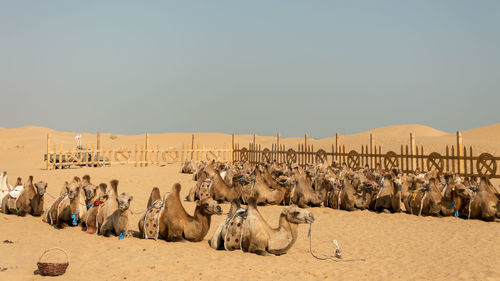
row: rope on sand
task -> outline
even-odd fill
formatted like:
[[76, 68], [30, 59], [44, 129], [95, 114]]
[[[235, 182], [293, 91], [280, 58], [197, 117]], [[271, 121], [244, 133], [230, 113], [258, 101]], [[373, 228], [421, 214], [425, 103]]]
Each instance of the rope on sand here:
[[326, 256], [320, 257], [314, 254], [312, 250], [312, 224], [310, 224], [308, 235], [309, 239], [309, 249], [310, 253], [315, 259], [322, 260], [330, 260], [336, 262], [350, 262], [363, 261], [367, 261], [363, 258], [357, 259], [351, 259], [347, 260], [341, 259], [341, 256], [340, 249], [336, 240], [333, 240], [334, 245], [335, 243], [336, 248], [335, 255], [330, 256]]

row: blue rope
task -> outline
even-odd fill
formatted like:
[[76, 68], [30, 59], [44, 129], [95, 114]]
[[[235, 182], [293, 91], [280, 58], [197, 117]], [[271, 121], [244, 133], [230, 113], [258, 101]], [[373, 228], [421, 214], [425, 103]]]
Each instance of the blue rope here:
[[119, 236], [119, 240], [121, 240], [125, 238], [125, 231], [121, 231]]
[[73, 226], [77, 226], [78, 224], [78, 222], [76, 216], [77, 215], [79, 214], [79, 209], [76, 214], [72, 214], [71, 216], [72, 220], [72, 224]]
[[459, 216], [458, 210], [456, 210], [451, 200], [450, 203], [450, 204], [452, 208], [455, 212], [454, 216], [457, 217]]
[[243, 180], [244, 176], [243, 175], [240, 179], [234, 180], [233, 178], [233, 182], [238, 182]]

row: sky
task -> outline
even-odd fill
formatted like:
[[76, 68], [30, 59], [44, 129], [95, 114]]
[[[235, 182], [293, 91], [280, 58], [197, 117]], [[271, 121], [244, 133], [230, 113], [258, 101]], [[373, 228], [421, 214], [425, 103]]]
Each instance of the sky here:
[[423, 124], [449, 132], [500, 123], [500, 1], [492, 0], [474, 1], [440, 0], [424, 1], [272, 1], [8, 1], [0, 0], [0, 126], [10, 128], [32, 125], [73, 132], [105, 132], [125, 134], [176, 132], [215, 132], [245, 134], [296, 136], [327, 137], [339, 132], [343, 134], [355, 133], [382, 126], [402, 124]]

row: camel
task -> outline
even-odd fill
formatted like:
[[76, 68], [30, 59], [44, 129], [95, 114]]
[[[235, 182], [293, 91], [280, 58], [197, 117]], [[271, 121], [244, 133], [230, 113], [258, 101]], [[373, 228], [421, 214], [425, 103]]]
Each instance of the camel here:
[[302, 208], [309, 206], [320, 206], [325, 200], [329, 191], [332, 190], [335, 183], [334, 179], [324, 174], [318, 175], [315, 178], [316, 189], [313, 189], [312, 184], [310, 180], [306, 175], [306, 174], [299, 169], [296, 169], [295, 174], [296, 184], [294, 194], [291, 199], [292, 203], [297, 205]]
[[257, 201], [250, 197], [246, 211], [239, 209], [237, 211], [228, 222], [224, 231], [221, 231], [219, 236], [214, 235], [209, 243], [212, 248], [222, 248], [222, 243], [225, 249], [230, 250], [241, 249], [246, 252], [254, 253], [260, 255], [280, 255], [284, 254], [293, 246], [297, 239], [298, 235], [298, 224], [309, 224], [314, 222], [314, 218], [313, 214], [306, 210], [302, 209], [295, 205], [284, 207], [280, 214], [279, 225], [277, 228], [272, 228], [264, 219], [257, 208]]
[[215, 173], [213, 178], [213, 182], [211, 184], [211, 188], [210, 192], [213, 199], [220, 203], [227, 201], [227, 202], [231, 202], [235, 199], [241, 198], [242, 192], [242, 186], [240, 182], [232, 182], [232, 185], [228, 185], [224, 180], [219, 173]]
[[486, 176], [482, 176], [478, 185], [470, 187], [470, 192], [466, 193], [467, 201], [459, 211], [461, 216], [464, 217], [476, 219], [481, 219], [487, 221], [493, 221], [499, 215], [498, 212], [499, 199], [495, 189], [488, 178]]
[[[33, 216], [41, 216], [43, 212], [44, 199], [44, 195], [48, 185], [44, 182], [40, 181], [37, 183], [33, 183], [33, 176], [30, 176], [28, 180], [24, 185], [24, 187], [17, 198], [12, 197], [10, 193], [3, 198], [2, 203], [2, 211], [6, 214], [16, 214], [20, 216], [24, 216], [29, 213]], [[18, 177], [18, 184], [20, 179]]]
[[61, 191], [61, 195], [53, 204], [47, 213], [44, 220], [52, 224], [55, 224], [57, 228], [62, 229], [65, 225], [72, 226], [76, 226], [81, 223], [85, 223], [87, 215], [87, 210], [82, 190], [81, 181], [79, 177], [74, 177], [72, 183], [65, 182]]
[[[180, 195], [181, 186], [178, 182], [172, 186], [172, 191], [164, 201], [164, 210], [161, 212], [159, 220], [159, 236], [168, 241], [174, 241], [187, 240], [193, 242], [199, 242], [205, 237], [210, 227], [211, 219], [211, 215], [222, 215], [222, 209], [213, 198], [205, 198], [196, 202], [196, 208], [193, 216], [189, 215], [181, 204]], [[141, 225], [138, 226], [141, 230]]]
[[201, 171], [198, 176], [198, 178], [197, 182], [190, 190], [188, 194], [185, 199], [186, 201], [193, 202], [193, 201], [202, 199], [208, 197], [213, 197], [213, 193], [211, 190], [213, 182], [213, 180], [206, 171]]
[[250, 184], [244, 187], [242, 197], [242, 198], [246, 203], [251, 197], [255, 197], [257, 204], [262, 204], [277, 205], [284, 201], [285, 195], [287, 188], [278, 185], [276, 189], [270, 188], [266, 183], [261, 171], [258, 168], [254, 170], [255, 180]]
[[161, 196], [160, 191], [158, 187], [154, 187], [150, 195], [147, 205], [147, 210], [138, 223], [138, 228], [141, 235], [142, 236], [147, 239], [150, 238], [157, 240], [159, 235], [159, 223], [160, 215], [163, 210], [164, 205], [164, 201]]
[[[237, 224], [239, 222], [233, 221], [233, 217], [236, 220], [238, 215], [241, 221], [241, 213], [247, 211], [241, 207], [239, 200], [233, 200], [231, 203], [231, 207], [225, 220], [220, 223], [213, 234], [211, 238], [208, 242], [211, 247], [216, 250], [221, 250], [225, 248], [224, 242], [226, 237], [226, 235], [228, 228], [227, 226], [232, 222]], [[236, 241], [237, 244], [240, 241]]]
[[98, 225], [97, 221], [99, 213], [107, 200], [108, 196], [106, 192], [107, 186], [104, 182], [99, 185], [99, 192], [93, 190], [94, 196], [91, 200], [86, 199], [87, 216], [85, 221], [85, 225], [87, 229], [86, 232], [90, 234], [98, 233]]
[[381, 188], [376, 196], [375, 211], [380, 212], [384, 211], [397, 212], [401, 212], [401, 198], [402, 182], [401, 176], [396, 176], [392, 173], [386, 173], [383, 177], [381, 183]]
[[437, 180], [433, 177], [429, 179], [419, 179], [416, 185], [412, 187], [412, 191], [410, 195], [406, 198], [404, 202], [405, 208], [407, 212], [412, 214], [419, 215], [440, 216], [444, 200], [440, 189], [438, 185], [440, 184]]
[[111, 189], [106, 200], [102, 205], [102, 209], [98, 212], [96, 220], [97, 228], [98, 233], [106, 237], [112, 234], [119, 235], [120, 239], [124, 238], [128, 230], [128, 210], [133, 197], [124, 193], [120, 194], [118, 192], [118, 188], [119, 180], [110, 180]]
[[92, 203], [99, 197], [99, 194], [97, 193], [98, 187], [90, 182], [90, 176], [85, 174], [82, 178], [82, 191], [85, 196], [85, 204], [88, 210], [90, 208]]
[[195, 170], [194, 161], [192, 160], [187, 160], [189, 161], [185, 161], [181, 168], [181, 173], [192, 174], [196, 171]]

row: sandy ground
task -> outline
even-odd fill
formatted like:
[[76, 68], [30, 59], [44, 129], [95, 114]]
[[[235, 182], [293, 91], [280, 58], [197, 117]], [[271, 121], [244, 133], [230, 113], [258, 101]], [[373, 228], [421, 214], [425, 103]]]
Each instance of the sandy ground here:
[[[83, 280], [240, 280], [322, 280], [500, 280], [500, 224], [473, 220], [469, 221], [453, 218], [418, 217], [405, 214], [378, 214], [367, 211], [346, 212], [324, 208], [310, 208], [316, 219], [313, 225], [313, 251], [318, 254], [334, 254], [333, 239], [338, 240], [345, 258], [365, 258], [366, 262], [351, 262], [339, 263], [315, 260], [309, 253], [308, 225], [301, 225], [297, 242], [287, 254], [279, 257], [263, 257], [238, 251], [233, 252], [217, 251], [210, 248], [207, 241], [224, 216], [213, 217], [212, 226], [205, 240], [199, 243], [182, 242], [172, 243], [130, 237], [119, 241], [117, 237], [108, 238], [86, 234], [78, 228], [68, 227], [59, 231], [33, 216], [22, 217], [0, 214], [0, 280], [33, 280], [46, 279]], [[159, 186], [162, 192], [169, 191], [173, 183], [180, 181], [183, 187], [181, 195], [185, 195], [193, 184], [191, 176], [178, 173], [179, 163], [158, 167], [136, 168], [128, 166], [116, 166], [108, 168], [88, 168], [47, 171], [43, 169], [42, 155], [45, 148], [46, 133], [50, 131], [56, 140], [70, 147], [74, 133], [62, 133], [35, 126], [15, 129], [0, 128], [0, 170], [8, 170], [11, 184], [18, 175], [25, 178], [29, 175], [49, 183], [48, 194], [57, 195], [64, 181], [89, 173], [94, 183], [107, 182], [115, 178], [120, 180], [119, 190], [135, 196], [130, 208], [136, 212], [144, 211], [152, 186]], [[420, 129], [417, 139], [421, 144], [432, 143], [435, 147], [453, 143], [455, 136], [426, 127], [399, 127], [375, 129], [383, 136], [376, 139], [381, 143], [391, 145], [390, 132], [396, 140], [406, 141], [408, 130]], [[58, 278], [42, 277], [34, 274], [37, 260], [46, 248], [62, 247], [70, 254], [70, 265], [65, 275]], [[500, 155], [500, 125], [491, 126], [464, 132], [464, 144], [470, 144], [480, 150]], [[167, 146], [177, 146], [190, 141], [190, 134], [152, 135], [152, 141]], [[143, 136], [119, 136], [114, 140], [109, 139], [109, 134], [102, 134], [106, 145], [132, 145], [143, 141]], [[198, 138], [208, 145], [230, 143], [230, 136], [221, 134], [203, 134]], [[281, 206], [261, 207], [261, 212], [271, 225], [277, 226]], [[368, 132], [345, 137], [344, 139], [364, 143]], [[130, 229], [137, 230], [139, 215], [131, 216]], [[183, 202], [190, 214], [194, 211], [194, 203]], [[258, 137], [263, 142], [273, 142], [273, 137]], [[331, 143], [331, 139], [315, 140], [315, 142]], [[54, 200], [46, 195], [46, 207]], [[92, 135], [84, 135], [84, 140], [96, 138]], [[223, 204], [224, 213], [228, 211], [229, 205]], [[13, 244], [1, 243], [5, 240], [12, 240]], [[285, 142], [294, 143], [295, 139], [286, 139]], [[238, 136], [243, 139], [251, 136]]]

